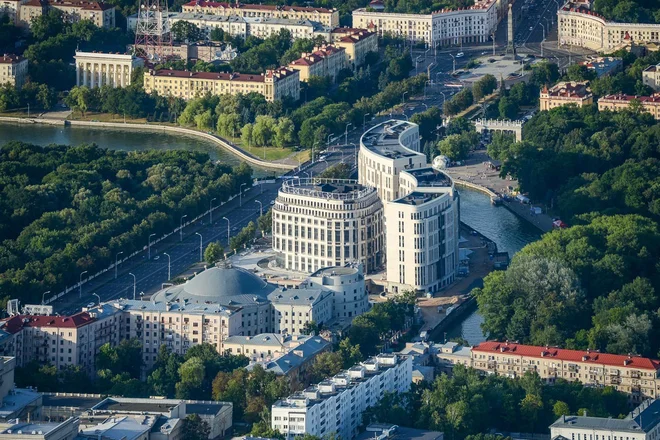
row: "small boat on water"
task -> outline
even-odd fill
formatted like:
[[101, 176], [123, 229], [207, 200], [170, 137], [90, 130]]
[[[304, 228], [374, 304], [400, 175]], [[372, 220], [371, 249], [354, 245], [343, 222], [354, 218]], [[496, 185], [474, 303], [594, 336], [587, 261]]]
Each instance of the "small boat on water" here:
[[495, 196], [491, 197], [491, 204], [498, 206], [502, 204], [503, 203], [503, 199], [499, 196]]

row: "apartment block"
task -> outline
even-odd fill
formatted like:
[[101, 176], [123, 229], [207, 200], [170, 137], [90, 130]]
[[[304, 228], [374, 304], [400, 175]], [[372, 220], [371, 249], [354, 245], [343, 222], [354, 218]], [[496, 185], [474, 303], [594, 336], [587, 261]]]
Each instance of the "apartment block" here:
[[308, 272], [315, 272], [328, 266], [344, 266], [353, 261], [358, 261], [367, 272], [374, 271], [383, 261], [384, 234], [382, 205], [374, 188], [366, 187], [352, 180], [334, 179], [292, 179], [284, 182], [273, 207], [273, 249], [279, 253], [278, 263], [287, 269]]
[[89, 20], [98, 27], [105, 28], [113, 28], [116, 26], [115, 17], [115, 7], [109, 4], [99, 0], [30, 0], [20, 5], [20, 23], [29, 25], [33, 19], [46, 13], [51, 9], [55, 9], [63, 12], [63, 19], [68, 22], [74, 23], [83, 20]]
[[247, 24], [244, 18], [236, 15], [223, 15], [207, 14], [195, 12], [183, 12], [181, 13], [171, 13], [169, 20], [172, 25], [180, 21], [192, 23], [198, 27], [208, 38], [213, 29], [222, 29], [226, 34], [244, 39], [248, 37]]
[[291, 440], [299, 435], [308, 434], [324, 437], [333, 433], [343, 439], [349, 440], [355, 438], [362, 423], [362, 415], [365, 410], [379, 401], [386, 392], [408, 392], [412, 383], [412, 357], [389, 354], [380, 354], [304, 390], [277, 402], [271, 407], [271, 427], [283, 434], [287, 440]]
[[343, 48], [346, 52], [347, 60], [347, 66], [354, 70], [365, 63], [366, 55], [370, 52], [378, 53], [378, 37], [376, 33], [361, 29], [340, 27], [332, 30], [330, 37], [330, 41], [335, 47]]
[[9, 84], [19, 89], [23, 86], [27, 78], [28, 70], [28, 60], [20, 56], [11, 54], [4, 54], [0, 59], [0, 85]]
[[609, 95], [599, 98], [598, 103], [598, 107], [599, 111], [607, 110], [614, 111], [619, 111], [631, 108], [631, 103], [634, 102], [639, 103], [641, 110], [650, 113], [655, 120], [660, 120], [660, 93], [656, 93], [650, 96], [637, 96], [620, 94], [614, 95]]
[[28, 0], [0, 0], [0, 16], [8, 15], [10, 21], [16, 25], [20, 24], [20, 11], [21, 5], [25, 3]]
[[588, 350], [584, 351], [563, 349], [550, 347], [532, 346], [506, 342], [488, 341], [472, 347], [472, 366], [477, 369], [510, 377], [518, 377], [529, 371], [534, 371], [543, 379], [551, 383], [557, 379], [580, 382], [588, 386], [610, 386], [629, 395], [632, 403], [639, 403], [648, 398], [656, 398], [660, 390], [660, 379], [659, 381], [660, 361], [637, 356], [615, 355]]
[[166, 69], [150, 71], [144, 75], [144, 89], [148, 94], [155, 90], [159, 95], [178, 97], [188, 100], [209, 93], [216, 95], [228, 94], [233, 95], [239, 94], [258, 93], [264, 96], [267, 101], [275, 101], [288, 97], [294, 100], [298, 100], [300, 95], [299, 72], [292, 69], [284, 67], [272, 70], [267, 70], [265, 74], [258, 75], [234, 73], [192, 72]]
[[236, 15], [242, 17], [275, 18], [295, 20], [308, 20], [320, 23], [327, 27], [333, 28], [339, 26], [339, 10], [333, 9], [280, 5], [250, 4], [208, 1], [204, 0], [196, 0], [182, 5], [182, 12], [187, 12], [220, 15]]
[[299, 334], [304, 332], [307, 325], [313, 322], [319, 325], [324, 325], [331, 321], [333, 316], [333, 308], [332, 293], [319, 289], [307, 286], [301, 286], [300, 288], [294, 289], [290, 289], [282, 288], [270, 294], [269, 298], [272, 304], [272, 314], [273, 332], [283, 334]]
[[560, 82], [549, 89], [546, 85], [540, 92], [540, 110], [549, 110], [556, 107], [572, 104], [581, 107], [593, 104], [593, 96], [587, 82]]
[[314, 48], [313, 52], [309, 53], [302, 53], [302, 57], [291, 62], [288, 67], [299, 72], [300, 81], [308, 81], [312, 76], [327, 77], [334, 83], [340, 71], [347, 67], [347, 55], [345, 49], [331, 45], [322, 45]]
[[557, 11], [558, 25], [558, 36], [560, 44], [584, 47], [596, 51], [610, 53], [633, 41], [639, 45], [660, 43], [660, 24], [632, 23], [620, 23], [607, 20], [602, 16], [591, 10], [589, 2], [568, 2]]
[[113, 87], [125, 87], [131, 84], [131, 79], [134, 69], [144, 65], [144, 60], [129, 54], [121, 54], [94, 52], [83, 52], [77, 51], [75, 56], [76, 72], [76, 85], [92, 88], [101, 87], [105, 85]]
[[483, 43], [488, 41], [497, 26], [499, 15], [498, 0], [477, 0], [471, 7], [459, 9], [445, 9], [426, 14], [410, 14], [386, 12], [365, 8], [356, 9], [352, 14], [352, 25], [356, 28], [361, 28], [376, 32], [379, 36], [388, 35], [396, 36], [412, 42], [425, 42], [431, 47], [454, 45], [465, 43]]
[[305, 281], [306, 284], [332, 292], [333, 300], [333, 319], [351, 322], [354, 317], [358, 316], [368, 311], [370, 307], [367, 291], [365, 285], [364, 266], [360, 264], [351, 264], [342, 266], [327, 267], [319, 270], [310, 275]]
[[651, 88], [656, 91], [660, 91], [660, 64], [657, 65], [649, 66], [642, 73], [642, 77], [643, 83]]

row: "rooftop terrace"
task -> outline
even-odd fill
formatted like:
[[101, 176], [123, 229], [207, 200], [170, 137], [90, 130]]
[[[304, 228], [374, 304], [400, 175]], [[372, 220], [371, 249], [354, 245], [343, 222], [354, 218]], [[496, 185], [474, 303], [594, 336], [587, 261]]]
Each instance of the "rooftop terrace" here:
[[360, 141], [361, 145], [379, 155], [392, 159], [396, 159], [404, 157], [411, 157], [421, 154], [408, 148], [401, 144], [400, 137], [404, 131], [415, 126], [415, 124], [406, 121], [396, 120], [391, 120], [375, 126], [365, 132], [362, 136]]
[[417, 187], [425, 188], [436, 187], [452, 187], [452, 181], [450, 177], [443, 172], [430, 167], [420, 168], [407, 170], [405, 171], [417, 179]]
[[429, 202], [433, 200], [438, 197], [440, 197], [444, 194], [432, 193], [423, 193], [415, 191], [411, 193], [398, 199], [392, 201], [392, 203], [404, 204], [414, 206], [419, 206]]

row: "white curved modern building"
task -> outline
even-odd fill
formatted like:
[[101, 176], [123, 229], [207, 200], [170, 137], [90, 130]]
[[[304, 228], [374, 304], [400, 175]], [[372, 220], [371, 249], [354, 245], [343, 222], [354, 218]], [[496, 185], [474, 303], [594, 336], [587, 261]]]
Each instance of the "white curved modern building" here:
[[378, 195], [384, 203], [399, 197], [399, 174], [404, 170], [424, 167], [427, 163], [425, 154], [419, 152], [420, 145], [418, 125], [407, 121], [397, 120], [389, 120], [371, 128], [364, 133], [360, 140], [360, 147], [358, 159], [358, 180], [360, 184], [376, 188]]
[[384, 231], [383, 224], [383, 206], [375, 189], [360, 184], [354, 180], [313, 178], [315, 179], [292, 179], [284, 182], [273, 207], [273, 249], [280, 253], [280, 265], [286, 269], [307, 272], [315, 272], [325, 267], [344, 266], [355, 261], [363, 265], [367, 272], [373, 271], [383, 264]]
[[356, 317], [368, 311], [369, 309], [368, 293], [365, 287], [365, 282], [362, 265], [357, 264], [341, 267], [332, 267], [324, 268], [312, 274], [306, 281], [309, 284], [313, 287], [322, 289], [333, 293], [333, 317], [337, 319]]
[[436, 292], [453, 283], [458, 265], [459, 221], [459, 198], [452, 179], [446, 174], [431, 167], [403, 171], [400, 175], [400, 197], [386, 203], [385, 214], [387, 221], [387, 277], [390, 290], [394, 292], [413, 290], [420, 292]]

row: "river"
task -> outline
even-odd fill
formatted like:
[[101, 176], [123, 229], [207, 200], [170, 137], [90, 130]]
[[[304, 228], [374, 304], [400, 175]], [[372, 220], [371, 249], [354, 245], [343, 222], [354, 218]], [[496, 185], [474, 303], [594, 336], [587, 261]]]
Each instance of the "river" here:
[[[460, 214], [462, 221], [496, 243], [499, 251], [508, 251], [511, 257], [527, 244], [540, 238], [541, 233], [537, 228], [520, 218], [504, 207], [492, 205], [488, 196], [481, 192], [460, 188], [461, 197]], [[485, 341], [486, 337], [479, 326], [483, 321], [483, 317], [475, 310], [462, 321], [447, 330], [447, 338], [463, 337], [472, 345]]]
[[[211, 158], [232, 165], [238, 165], [241, 160], [212, 142], [192, 136], [155, 132], [142, 132], [135, 130], [110, 129], [106, 128], [101, 129], [77, 127], [69, 127], [34, 124], [9, 124], [1, 123], [0, 128], [0, 145], [13, 140], [44, 146], [51, 144], [78, 145], [89, 143], [94, 143], [103, 148], [125, 151], [156, 150], [167, 150], [178, 149], [208, 153]], [[251, 164], [255, 176], [259, 177], [277, 174], [273, 170], [260, 169]]]

